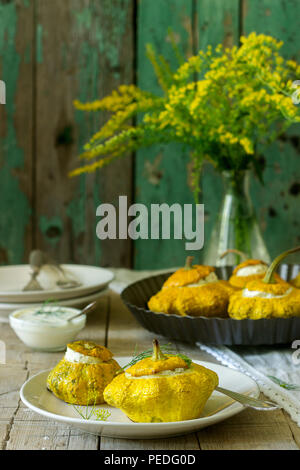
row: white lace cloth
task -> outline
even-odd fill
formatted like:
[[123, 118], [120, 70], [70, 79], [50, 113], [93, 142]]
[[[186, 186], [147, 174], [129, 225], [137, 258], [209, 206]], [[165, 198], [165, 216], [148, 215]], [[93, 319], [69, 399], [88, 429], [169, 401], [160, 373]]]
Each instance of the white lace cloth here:
[[[293, 362], [293, 354], [296, 349], [279, 347], [238, 347], [212, 346], [201, 343], [197, 343], [198, 347], [215, 358], [224, 365], [238, 370], [249, 376], [255, 380], [259, 386], [260, 390], [271, 400], [275, 402], [288, 412], [291, 417], [297, 424], [300, 428], [300, 358], [298, 365]], [[158, 274], [165, 271], [170, 271], [173, 269], [169, 269], [162, 271], [137, 271], [125, 269], [112, 269], [115, 275], [114, 281], [110, 284], [110, 288], [119, 294], [129, 283], [134, 282], [148, 276]], [[270, 376], [274, 377], [280, 381], [298, 386], [299, 390], [288, 390], [272, 380]]]
[[[295, 349], [278, 346], [270, 347], [259, 346], [255, 347], [240, 347], [212, 346], [197, 342], [197, 346], [202, 350], [210, 354], [224, 365], [238, 370], [254, 379], [263, 393], [274, 402], [280, 405], [300, 427], [300, 363], [297, 365], [293, 359], [293, 353], [295, 353]], [[285, 384], [294, 385], [298, 389], [288, 389], [273, 381], [277, 379]]]

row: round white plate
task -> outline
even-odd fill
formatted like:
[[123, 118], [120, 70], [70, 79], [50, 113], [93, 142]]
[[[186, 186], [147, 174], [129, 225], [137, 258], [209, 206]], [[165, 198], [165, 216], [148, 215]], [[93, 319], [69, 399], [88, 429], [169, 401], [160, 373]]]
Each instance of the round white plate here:
[[[61, 306], [73, 307], [77, 307], [79, 308], [87, 305], [91, 302], [96, 300], [102, 296], [107, 294], [110, 289], [103, 289], [86, 296], [63, 300], [59, 300], [57, 303]], [[9, 314], [14, 311], [25, 308], [38, 307], [41, 305], [41, 301], [37, 303], [16, 303], [12, 304], [6, 303], [0, 303], [0, 323], [7, 323]]]
[[[21, 399], [26, 406], [37, 413], [46, 417], [93, 434], [118, 438], [143, 439], [175, 436], [197, 431], [208, 426], [224, 420], [238, 413], [243, 410], [243, 406], [218, 392], [214, 392], [208, 400], [200, 418], [198, 419], [175, 422], [159, 423], [135, 423], [128, 419], [123, 412], [108, 405], [100, 405], [95, 408], [108, 409], [111, 415], [106, 421], [98, 421], [94, 419], [84, 419], [79, 415], [74, 406], [61, 401], [46, 389], [46, 381], [49, 370], [43, 371], [32, 377], [22, 386], [20, 393]], [[219, 377], [220, 386], [240, 393], [244, 393], [257, 398], [260, 392], [256, 382], [247, 376], [239, 372], [214, 363], [198, 361], [193, 361], [215, 371]], [[133, 358], [129, 357], [116, 358], [120, 366], [124, 366]]]
[[79, 287], [68, 289], [61, 289], [56, 286], [56, 281], [60, 278], [58, 272], [54, 269], [47, 266], [43, 267], [37, 277], [38, 282], [44, 290], [40, 291], [24, 291], [22, 290], [29, 281], [30, 277], [31, 269], [29, 265], [24, 265], [4, 266], [0, 267], [0, 302], [9, 302], [13, 303], [28, 302], [32, 303], [44, 301], [50, 298], [61, 299], [69, 299], [89, 294], [100, 290], [108, 285], [114, 278], [114, 274], [110, 271], [106, 269], [94, 266], [90, 266], [70, 264], [63, 264], [62, 266], [68, 275], [81, 283]]

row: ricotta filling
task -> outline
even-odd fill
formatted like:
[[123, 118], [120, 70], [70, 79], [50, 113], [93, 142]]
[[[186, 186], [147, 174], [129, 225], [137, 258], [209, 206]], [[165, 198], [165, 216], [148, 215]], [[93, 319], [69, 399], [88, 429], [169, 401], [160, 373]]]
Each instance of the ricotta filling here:
[[201, 279], [196, 283], [188, 284], [182, 287], [198, 287], [207, 284], [207, 283], [216, 282], [218, 281], [218, 279], [217, 275], [213, 272], [212, 271], [209, 275], [202, 279]]
[[242, 296], [245, 298], [251, 298], [256, 297], [268, 299], [276, 299], [283, 298], [287, 296], [292, 292], [293, 288], [291, 286], [285, 293], [281, 295], [273, 295], [275, 294], [259, 291], [252, 291], [247, 289], [247, 288], [243, 290]]
[[268, 266], [267, 266], [263, 264], [256, 264], [258, 265], [246, 266], [241, 268], [237, 271], [236, 276], [242, 277], [246, 276], [257, 275], [266, 273]]
[[173, 370], [165, 370], [158, 373], [157, 374], [145, 375], [137, 377], [133, 376], [129, 373], [125, 371], [125, 377], [131, 379], [146, 379], [151, 378], [168, 377], [177, 375], [181, 375], [185, 373], [189, 373], [190, 371], [190, 369], [180, 368], [176, 368]]
[[74, 363], [94, 364], [98, 364], [104, 362], [99, 358], [90, 356], [82, 354], [68, 347], [65, 353], [64, 359], [69, 362]]

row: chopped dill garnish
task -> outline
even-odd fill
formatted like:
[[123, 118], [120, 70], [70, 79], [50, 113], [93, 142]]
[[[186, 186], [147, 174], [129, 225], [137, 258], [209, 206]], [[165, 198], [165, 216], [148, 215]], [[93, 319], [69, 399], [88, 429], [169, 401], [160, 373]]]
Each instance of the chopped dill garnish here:
[[276, 377], [271, 375], [268, 375], [269, 378], [275, 383], [281, 387], [285, 389], [290, 390], [300, 391], [300, 386], [295, 384], [287, 383]]
[[182, 359], [187, 363], [187, 364], [189, 368], [192, 363], [192, 360], [187, 356], [183, 354], [179, 353], [180, 354], [175, 354]]
[[96, 396], [94, 391], [90, 391], [88, 394], [87, 404], [85, 405], [78, 405], [70, 404], [75, 411], [80, 415], [82, 419], [87, 420], [94, 419], [97, 421], [106, 421], [111, 415], [111, 413], [107, 410], [103, 408], [96, 408]]
[[[137, 351], [137, 346], [136, 346], [134, 351], [132, 360], [127, 364], [117, 371], [117, 374], [123, 372], [128, 368], [132, 366], [138, 362], [153, 355], [153, 349], [148, 349], [138, 354]], [[184, 360], [187, 364], [189, 368], [192, 362], [190, 358], [183, 354], [179, 353], [176, 352], [172, 346], [171, 343], [169, 343], [165, 345], [160, 345], [160, 349], [162, 353], [172, 356], [177, 356]]]
[[74, 405], [72, 404], [73, 409], [80, 415], [82, 419], [87, 420], [94, 419], [97, 421], [107, 421], [107, 420], [111, 415], [111, 414], [108, 410], [101, 408], [96, 408], [94, 405], [90, 410], [88, 406], [78, 405]]
[[[46, 299], [41, 306], [35, 310], [34, 315], [48, 315], [50, 314], [54, 316], [58, 316], [58, 315], [61, 311], [61, 307], [59, 306], [58, 305], [56, 300], [54, 299]], [[49, 307], [57, 306], [57, 308], [55, 309], [47, 310], [47, 307], [51, 306]]]

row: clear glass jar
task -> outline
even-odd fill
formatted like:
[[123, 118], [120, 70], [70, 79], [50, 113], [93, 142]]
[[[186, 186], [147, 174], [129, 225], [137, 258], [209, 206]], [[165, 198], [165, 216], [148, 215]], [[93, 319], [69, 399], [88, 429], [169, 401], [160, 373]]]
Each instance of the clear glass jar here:
[[221, 266], [239, 264], [243, 258], [235, 253], [230, 253], [222, 259], [219, 258], [224, 252], [230, 249], [234, 249], [244, 253], [249, 258], [260, 259], [270, 264], [270, 257], [259, 227], [249, 192], [249, 181], [250, 171], [242, 171], [236, 172], [228, 171], [223, 173], [224, 189], [224, 195], [217, 221], [212, 231], [209, 241], [204, 244], [204, 256], [203, 263], [207, 265]]

